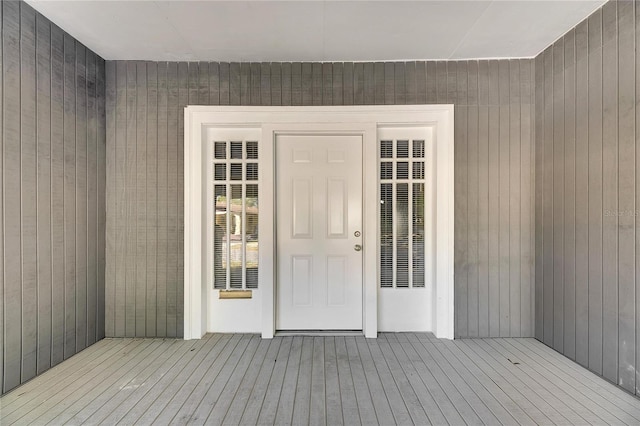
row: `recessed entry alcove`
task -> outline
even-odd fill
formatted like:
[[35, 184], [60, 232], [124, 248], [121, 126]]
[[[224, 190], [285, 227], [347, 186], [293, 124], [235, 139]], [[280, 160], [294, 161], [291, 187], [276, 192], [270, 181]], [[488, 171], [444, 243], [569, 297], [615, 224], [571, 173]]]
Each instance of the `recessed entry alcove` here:
[[453, 293], [453, 175], [453, 106], [447, 105], [426, 106], [302, 107], [216, 107], [188, 106], [185, 111], [185, 307], [185, 339], [200, 338], [205, 332], [258, 332], [267, 339], [277, 332], [356, 332], [375, 338], [378, 331], [429, 331], [440, 337], [453, 339], [454, 312]]

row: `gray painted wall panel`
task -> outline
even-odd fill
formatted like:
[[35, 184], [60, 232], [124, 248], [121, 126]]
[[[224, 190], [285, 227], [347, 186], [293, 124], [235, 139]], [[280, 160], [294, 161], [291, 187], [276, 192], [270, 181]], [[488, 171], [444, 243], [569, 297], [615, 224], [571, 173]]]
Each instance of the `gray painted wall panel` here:
[[76, 352], [76, 232], [76, 142], [75, 138], [76, 132], [76, 77], [75, 73], [76, 63], [76, 42], [69, 34], [65, 34], [63, 38], [64, 64], [64, 102], [63, 106], [64, 182], [64, 257], [65, 273], [64, 277], [65, 305], [65, 325], [64, 356], [65, 360]]
[[[564, 338], [563, 346], [567, 355], [575, 360], [575, 301], [576, 297], [575, 290], [576, 256], [575, 237], [575, 206], [576, 166], [575, 135], [576, 127], [574, 102], [564, 102], [564, 174], [564, 201], [563, 266], [564, 290], [563, 299], [565, 304], [564, 308], [563, 325]], [[569, 99], [575, 99], [575, 33], [572, 29], [565, 37], [563, 54], [565, 67], [564, 78], [564, 98]], [[563, 78], [563, 75], [554, 77]]]
[[51, 206], [51, 62], [51, 41], [50, 37], [51, 23], [39, 13], [36, 17], [36, 40], [37, 128], [37, 173], [38, 177], [37, 188], [37, 206], [38, 234], [45, 238], [38, 238], [37, 256], [38, 268], [38, 356], [37, 360], [38, 374], [46, 370], [51, 366], [52, 308], [52, 278], [51, 221], [52, 217]]
[[[167, 313], [166, 309], [167, 295], [167, 244], [168, 240], [167, 219], [168, 194], [167, 189], [167, 105], [168, 98], [167, 87], [167, 65], [160, 63], [157, 68], [157, 123], [158, 127], [157, 132], [158, 139], [157, 144], [157, 220], [156, 239], [157, 243], [156, 274], [156, 334], [161, 335], [166, 335], [167, 325]], [[219, 100], [220, 95], [216, 94], [215, 101]], [[220, 87], [217, 80], [214, 87]], [[212, 70], [217, 72], [217, 67]]]
[[478, 153], [479, 147], [478, 128], [479, 113], [478, 104], [478, 64], [475, 60], [468, 64], [468, 104], [467, 123], [468, 127], [466, 187], [468, 196], [467, 207], [468, 211], [467, 236], [467, 247], [468, 259], [467, 282], [468, 289], [467, 294], [467, 317], [475, 320], [468, 320], [468, 335], [472, 337], [478, 336], [479, 314], [478, 306], [479, 292], [479, 267], [478, 232], [479, 178], [479, 164]]
[[510, 238], [510, 201], [509, 197], [511, 184], [510, 177], [510, 150], [511, 146], [510, 133], [509, 76], [509, 61], [499, 61], [499, 143], [498, 166], [499, 182], [498, 189], [500, 194], [499, 199], [499, 229], [498, 233], [499, 247], [499, 335], [507, 338], [510, 334], [510, 264], [511, 257]]
[[[4, 377], [4, 344], [5, 340], [4, 335], [4, 304], [5, 292], [4, 269], [4, 197], [0, 195], [0, 395], [3, 391]], [[3, 43], [0, 39], [0, 111], [2, 111], [3, 105], [3, 76], [4, 72], [3, 61]], [[4, 134], [3, 129], [3, 114], [0, 114], [0, 167], [3, 167], [3, 138]], [[3, 6], [0, 4], [0, 33], [3, 26]], [[4, 190], [3, 181], [3, 173], [0, 169], [0, 189]]]
[[105, 337], [105, 302], [106, 236], [106, 157], [106, 72], [104, 59], [96, 55], [96, 96], [97, 152], [98, 181], [97, 212], [97, 283], [96, 332], [96, 341]]
[[[104, 242], [104, 205], [99, 191], [90, 191], [98, 185], [88, 177], [104, 159], [87, 157], [97, 152], [101, 142], [104, 150], [104, 107], [97, 109], [104, 100], [104, 62], [24, 2], [4, 1], [0, 9], [2, 44], [0, 48], [0, 103], [2, 122], [0, 140], [0, 186], [3, 195], [0, 204], [0, 296], [0, 393], [5, 393], [64, 360], [104, 336], [104, 311], [100, 285], [99, 248]], [[95, 85], [97, 73], [102, 75], [103, 85]]]
[[[136, 254], [137, 244], [137, 191], [136, 180], [137, 176], [136, 163], [136, 86], [135, 82], [137, 73], [136, 62], [127, 62], [126, 67], [126, 95], [125, 102], [126, 108], [124, 128], [125, 132], [125, 155], [126, 160], [125, 173], [125, 191], [126, 196], [125, 223], [124, 231], [126, 232], [125, 261], [125, 271], [124, 280], [125, 284], [124, 299], [121, 303], [124, 307], [124, 336], [135, 337], [136, 333], [135, 321], [138, 302], [136, 297], [138, 287], [145, 287], [146, 282], [136, 283], [136, 267], [138, 262]], [[133, 299], [133, 304], [126, 302]]]
[[[98, 266], [99, 247], [103, 246], [104, 242], [98, 240], [98, 199], [100, 195], [98, 188], [98, 148], [97, 104], [98, 100], [96, 95], [97, 85], [96, 54], [87, 49], [86, 54], [86, 112], [87, 119], [86, 124], [87, 138], [86, 153], [87, 157], [86, 172], [87, 179], [86, 184], [86, 242], [87, 246], [86, 259], [86, 312], [87, 316], [86, 329], [86, 345], [88, 346], [96, 342], [97, 327], [98, 281], [99, 283]], [[95, 286], [89, 284], [93, 280], [97, 282]]]
[[[633, 212], [636, 206], [636, 152], [635, 129], [636, 124], [635, 109], [635, 14], [633, 2], [619, 2], [618, 7], [618, 15], [617, 19], [619, 39], [618, 50], [619, 89], [618, 94], [618, 126], [619, 143], [618, 147], [619, 187], [618, 199], [620, 211]], [[636, 374], [626, 366], [635, 365], [636, 347], [630, 343], [635, 341], [635, 305], [636, 255], [635, 214], [625, 214], [618, 217], [619, 247], [618, 266], [619, 316], [618, 342], [614, 343], [619, 349], [617, 364], [618, 368], [618, 383], [628, 391], [635, 392], [636, 384]]]
[[80, 43], [76, 43], [76, 63], [75, 67], [76, 103], [75, 153], [76, 169], [75, 183], [76, 187], [75, 214], [75, 233], [76, 241], [75, 246], [76, 252], [75, 256], [76, 274], [76, 352], [86, 348], [87, 332], [86, 328], [87, 322], [87, 197], [87, 126], [86, 49]]
[[[528, 156], [532, 149], [533, 123], [530, 118], [533, 107], [532, 60], [512, 61], [415, 62], [401, 63], [237, 63], [107, 62], [107, 95], [115, 98], [107, 102], [107, 124], [114, 126], [107, 134], [108, 171], [107, 192], [115, 201], [107, 203], [107, 225], [116, 234], [106, 246], [107, 294], [113, 298], [106, 311], [106, 328], [110, 336], [139, 335], [170, 337], [182, 335], [183, 313], [183, 176], [183, 106], [206, 100], [204, 74], [208, 72], [209, 104], [218, 104], [211, 97], [218, 87], [219, 104], [229, 104], [229, 90], [232, 103], [302, 105], [337, 104], [380, 104], [400, 102], [456, 102], [456, 138], [456, 289], [457, 301], [456, 336], [531, 336], [534, 331], [534, 312], [528, 295], [533, 287], [533, 255], [525, 249], [531, 245], [533, 218], [533, 162]], [[141, 231], [146, 235], [144, 246], [138, 243]], [[126, 201], [133, 211], [123, 209]], [[151, 77], [157, 68], [157, 82]], [[152, 105], [157, 102], [155, 115]]]
[[554, 303], [553, 339], [554, 345], [562, 350], [564, 339], [563, 305], [564, 285], [563, 277], [564, 269], [564, 236], [562, 232], [564, 220], [564, 206], [565, 202], [564, 185], [564, 126], [564, 81], [561, 77], [564, 64], [564, 43], [562, 39], [552, 46], [552, 73], [550, 77], [552, 82], [553, 104], [552, 118], [553, 122], [552, 131], [552, 141], [553, 147], [550, 153], [554, 158], [552, 177], [553, 182], [552, 211], [554, 230], [552, 245], [553, 243], [553, 292], [552, 296]]
[[[157, 242], [158, 232], [158, 191], [146, 191], [146, 226], [145, 233], [146, 239], [145, 243], [146, 249], [146, 287], [145, 334], [156, 335], [157, 317], [156, 307], [157, 295], [157, 256], [158, 246]], [[146, 110], [147, 114], [146, 121], [146, 147], [147, 157], [145, 178], [147, 187], [158, 188], [158, 168], [157, 163], [159, 158], [158, 151], [158, 90], [157, 86], [158, 82], [157, 73], [158, 69], [156, 63], [148, 63], [142, 71], [147, 73], [147, 93]], [[207, 74], [200, 73], [199, 100], [204, 103], [209, 103], [209, 90], [208, 67], [206, 67]]]
[[[225, 65], [225, 77], [228, 72], [228, 82], [224, 83], [221, 79], [218, 85], [222, 88], [223, 84], [227, 90], [224, 92], [225, 98], [223, 102], [222, 93], [219, 94], [220, 99], [218, 100], [220, 104], [227, 104], [236, 105], [240, 104], [240, 100], [241, 92], [240, 88], [241, 84], [241, 69], [239, 63], [233, 63]], [[222, 69], [224, 65], [220, 64], [218, 68]], [[211, 78], [216, 78], [213, 73]], [[216, 104], [214, 100], [212, 104]], [[215, 68], [214, 64], [211, 65]]]
[[64, 268], [64, 142], [63, 135], [64, 115], [63, 108], [64, 86], [64, 74], [63, 31], [54, 25], [51, 25], [51, 162], [51, 230], [52, 252], [52, 339], [51, 364], [55, 365], [64, 359], [64, 339], [65, 335], [64, 322], [65, 315]]
[[606, 3], [603, 9], [603, 46], [602, 50], [603, 72], [602, 76], [603, 88], [602, 102], [603, 108], [602, 160], [603, 216], [603, 365], [603, 377], [615, 382], [618, 375], [617, 363], [618, 359], [618, 215], [610, 213], [619, 210], [618, 199], [618, 79], [617, 60], [617, 1]]
[[575, 210], [576, 260], [575, 285], [576, 299], [575, 303], [576, 345], [575, 350], [576, 356], [575, 360], [583, 365], [588, 365], [589, 319], [589, 218], [588, 214], [589, 196], [588, 188], [589, 178], [588, 124], [589, 120], [588, 95], [588, 29], [586, 21], [576, 27], [576, 77], [575, 98], [576, 120], [576, 173], [575, 177], [576, 187]]
[[3, 146], [4, 246], [4, 346], [4, 379], [3, 390], [9, 390], [21, 383], [22, 346], [21, 341], [22, 320], [21, 269], [21, 243], [20, 239], [21, 227], [20, 194], [20, 110], [20, 53], [19, 48], [20, 26], [20, 3], [3, 2], [3, 24], [2, 29], [3, 57]]
[[[489, 212], [488, 230], [489, 248], [488, 252], [489, 280], [488, 304], [489, 320], [489, 337], [495, 337], [500, 336], [500, 289], [499, 238], [499, 181], [500, 177], [499, 172], [500, 113], [499, 98], [499, 62], [492, 59], [489, 63], [489, 91], [488, 162], [488, 170], [489, 192], [488, 196]], [[441, 83], [436, 84], [439, 100], [442, 96]], [[439, 71], [441, 67], [438, 62], [438, 77], [446, 75]]]
[[462, 93], [466, 94], [467, 75], [462, 66], [459, 66], [460, 73], [455, 76], [460, 83], [461, 98], [464, 98], [464, 105], [456, 105], [454, 110], [455, 118], [454, 138], [455, 148], [455, 177], [454, 208], [459, 214], [455, 215], [454, 231], [454, 243], [455, 251], [454, 274], [456, 278], [455, 282], [456, 324], [455, 328], [460, 335], [468, 335], [468, 268], [467, 219], [467, 185], [467, 114], [466, 97]]
[[[147, 274], [148, 268], [146, 264], [146, 253], [148, 249], [147, 238], [147, 223], [154, 212], [147, 210], [147, 199], [149, 192], [146, 185], [147, 171], [147, 149], [146, 132], [149, 119], [147, 115], [147, 104], [148, 88], [146, 63], [138, 60], [135, 65], [136, 79], [142, 83], [135, 85], [135, 125], [136, 129], [135, 138], [135, 165], [131, 165], [135, 172], [135, 182], [137, 198], [135, 207], [136, 211], [135, 216], [136, 227], [135, 242], [135, 290], [136, 294], [135, 317], [135, 335], [139, 337], [146, 335], [146, 303], [148, 287]], [[199, 79], [197, 74], [193, 74], [190, 79], [197, 98], [197, 87]]]
[[36, 375], [37, 320], [37, 212], [36, 208], [37, 182], [36, 102], [35, 29], [35, 11], [29, 5], [21, 4], [20, 9], [20, 104], [21, 108], [20, 119], [21, 180], [20, 191], [21, 228], [22, 288], [22, 344], [21, 381], [28, 380]]
[[478, 149], [478, 217], [477, 221], [478, 233], [478, 314], [478, 336], [489, 336], [489, 214], [489, 100], [488, 93], [489, 87], [488, 62], [484, 61], [478, 64]]
[[[168, 157], [168, 238], [167, 279], [167, 337], [176, 337], [177, 329], [176, 306], [177, 278], [178, 235], [177, 218], [180, 213], [178, 203], [178, 171], [177, 166], [178, 148], [178, 68], [177, 63], [168, 63], [168, 137], [167, 141]], [[122, 301], [130, 303], [130, 301]]]
[[281, 67], [281, 105], [291, 105], [292, 87], [292, 63], [284, 63]]
[[521, 213], [522, 205], [530, 192], [527, 187], [524, 191], [525, 197], [522, 197], [521, 161], [523, 148], [521, 130], [521, 97], [520, 92], [521, 78], [520, 63], [518, 59], [509, 61], [509, 153], [509, 244], [510, 248], [509, 265], [509, 337], [521, 337], [521, 302], [520, 297], [523, 290], [521, 279], [521, 270], [526, 269], [528, 265], [521, 265], [522, 254], [522, 243], [526, 244], [521, 222]]
[[534, 264], [533, 260], [534, 246], [534, 223], [533, 219], [534, 211], [534, 175], [533, 158], [534, 123], [533, 90], [533, 61], [520, 60], [520, 140], [521, 144], [520, 157], [520, 193], [521, 201], [520, 208], [521, 244], [520, 285], [520, 300], [514, 303], [520, 303], [520, 331], [519, 336], [532, 336], [534, 331], [534, 321], [522, 321], [522, 318], [531, 318], [535, 311], [535, 299], [533, 278], [534, 274]]
[[534, 172], [535, 176], [535, 200], [534, 198], [535, 213], [535, 296], [534, 300], [535, 306], [534, 316], [535, 320], [535, 337], [542, 342], [544, 333], [543, 294], [543, 272], [544, 268], [543, 257], [543, 180], [544, 173], [542, 168], [543, 162], [544, 120], [544, 59], [543, 55], [539, 55], [535, 60], [535, 98], [534, 102], [535, 108], [535, 128], [534, 132], [535, 160]]
[[[126, 243], [126, 191], [125, 187], [126, 177], [126, 119], [127, 115], [126, 102], [127, 89], [126, 82], [126, 63], [117, 63], [117, 71], [114, 79], [115, 89], [107, 88], [108, 93], [114, 92], [115, 100], [113, 113], [114, 119], [115, 133], [106, 137], [115, 137], [110, 140], [109, 148], [115, 151], [113, 167], [114, 173], [113, 191], [115, 192], [115, 202], [107, 206], [110, 211], [108, 215], [107, 222], [113, 221], [115, 230], [115, 252], [108, 251], [109, 256], [114, 256], [108, 263], [110, 268], [112, 261], [115, 275], [112, 283], [106, 282], [107, 287], [115, 287], [113, 291], [114, 297], [113, 301], [107, 299], [106, 304], [113, 315], [107, 318], [114, 318], [113, 327], [115, 335], [123, 336], [125, 332], [125, 293], [126, 281], [125, 277]], [[110, 294], [111, 290], [105, 289], [105, 294]], [[105, 327], [106, 332], [112, 327]], [[112, 111], [108, 109], [107, 116]], [[107, 182], [108, 187], [111, 182]], [[108, 324], [107, 319], [104, 324]]]
[[[635, 336], [636, 345], [635, 350], [635, 366], [640, 366], [640, 299], [637, 294], [640, 294], [640, 249], [635, 250], [636, 256], [635, 267], [636, 271], [635, 280]], [[640, 108], [635, 107], [634, 110], [636, 119], [635, 134], [635, 152], [636, 164], [640, 164], [640, 146], [638, 146], [640, 139]], [[640, 55], [635, 54], [635, 103], [640, 97]], [[635, 7], [635, 42], [636, 50], [640, 43], [640, 7]], [[640, 370], [635, 367], [635, 394], [640, 394]], [[635, 192], [635, 200], [640, 200], [640, 173], [636, 173]], [[636, 248], [640, 246], [640, 232], [635, 233]], [[640, 218], [636, 215], [636, 219], [635, 223], [636, 229], [640, 228]], [[636, 201], [636, 210], [638, 206]]]
[[[554, 148], [552, 155], [547, 155], [547, 136], [536, 132], [536, 149], [545, 153], [536, 157], [537, 180], [548, 179], [545, 170], [554, 170], [552, 187], [542, 185], [542, 207], [536, 202], [536, 238], [542, 237], [536, 248], [536, 295], [536, 310], [536, 336], [565, 355], [631, 392], [638, 394], [637, 366], [640, 362], [637, 338], [640, 326], [637, 301], [639, 257], [638, 218], [637, 201], [639, 197], [637, 166], [639, 159], [637, 122], [640, 112], [637, 103], [640, 87], [637, 77], [640, 67], [636, 45], [640, 39], [639, 14], [636, 1], [611, 0], [554, 44], [553, 73], [544, 75], [544, 94], [537, 86], [537, 106], [536, 127], [564, 129], [562, 134], [554, 131], [553, 144], [563, 141], [563, 149]], [[545, 214], [548, 200], [556, 194], [557, 180], [564, 182], [562, 196], [556, 196], [554, 202], [563, 202], [564, 215], [551, 217]], [[563, 238], [563, 259], [559, 260], [546, 240]], [[547, 102], [547, 84], [554, 88], [554, 103]], [[547, 269], [562, 265], [562, 274], [548, 275]], [[547, 58], [546, 53], [536, 58], [536, 64]], [[562, 329], [562, 336], [554, 334]], [[557, 111], [562, 104], [562, 115]]]

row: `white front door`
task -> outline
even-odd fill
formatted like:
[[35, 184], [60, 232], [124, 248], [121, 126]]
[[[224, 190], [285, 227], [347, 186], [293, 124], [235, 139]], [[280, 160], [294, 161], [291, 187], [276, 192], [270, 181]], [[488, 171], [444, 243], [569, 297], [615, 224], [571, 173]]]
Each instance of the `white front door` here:
[[362, 135], [310, 134], [277, 135], [276, 150], [277, 297], [276, 328], [280, 330], [362, 330], [362, 324], [362, 185]]

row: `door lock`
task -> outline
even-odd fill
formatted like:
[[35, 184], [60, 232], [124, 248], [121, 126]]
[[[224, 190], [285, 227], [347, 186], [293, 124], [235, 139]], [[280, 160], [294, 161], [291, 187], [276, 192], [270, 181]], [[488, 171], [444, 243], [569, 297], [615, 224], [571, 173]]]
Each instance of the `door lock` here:
[[361, 236], [361, 232], [359, 231], [355, 231], [354, 234], [355, 237], [359, 237]]
[[354, 246], [354, 250], [359, 252], [360, 251], [362, 250], [362, 246], [358, 244], [357, 244]]

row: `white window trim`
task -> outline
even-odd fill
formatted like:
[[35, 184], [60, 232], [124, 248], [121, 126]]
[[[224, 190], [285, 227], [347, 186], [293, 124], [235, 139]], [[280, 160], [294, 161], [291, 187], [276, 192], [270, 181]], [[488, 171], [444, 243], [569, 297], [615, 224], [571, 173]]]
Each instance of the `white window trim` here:
[[436, 288], [434, 324], [432, 332], [439, 338], [454, 339], [454, 105], [419, 105], [389, 106], [273, 107], [209, 106], [189, 106], [185, 108], [184, 157], [184, 339], [199, 339], [207, 332], [208, 292], [204, 254], [207, 242], [203, 235], [205, 229], [206, 171], [205, 131], [208, 126], [232, 128], [246, 126], [262, 128], [260, 152], [259, 194], [261, 213], [259, 219], [260, 244], [259, 255], [260, 269], [259, 288], [262, 293], [262, 338], [272, 338], [275, 332], [275, 244], [274, 220], [275, 204], [273, 185], [274, 146], [273, 139], [275, 133], [300, 128], [300, 123], [332, 124], [341, 129], [361, 130], [365, 138], [363, 155], [364, 209], [365, 254], [364, 267], [367, 274], [364, 278], [364, 333], [366, 337], [377, 337], [377, 292], [378, 288], [377, 211], [379, 184], [378, 175], [377, 126], [431, 126], [435, 129], [436, 173]]

